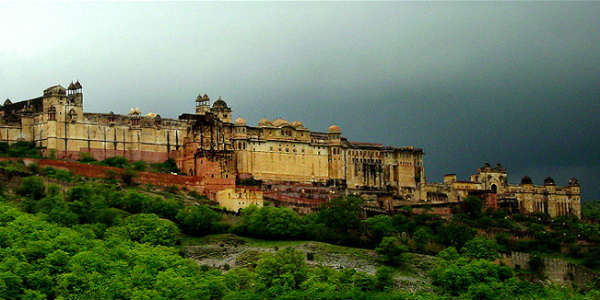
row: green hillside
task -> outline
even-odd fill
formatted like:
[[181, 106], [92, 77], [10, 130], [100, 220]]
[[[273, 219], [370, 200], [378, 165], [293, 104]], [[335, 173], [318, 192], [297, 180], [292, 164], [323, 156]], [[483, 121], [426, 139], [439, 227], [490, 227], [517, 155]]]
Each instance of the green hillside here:
[[[536, 276], [534, 263], [529, 270], [513, 270], [497, 260], [511, 243], [483, 237], [471, 222], [481, 222], [480, 212], [472, 211], [448, 223], [432, 215], [380, 216], [364, 219], [361, 214], [359, 198], [337, 199], [316, 214], [301, 216], [286, 208], [267, 207], [247, 209], [239, 216], [225, 214], [195, 193], [172, 188], [164, 189], [144, 185], [132, 186], [117, 178], [103, 180], [83, 178], [66, 171], [24, 165], [18, 162], [0, 162], [0, 217], [0, 298], [7, 299], [381, 299], [600, 299], [597, 280], [589, 286], [554, 285]], [[535, 224], [521, 219], [515, 226], [527, 228]], [[591, 240], [597, 233], [592, 223], [589, 235]], [[553, 227], [549, 222], [542, 229]]]

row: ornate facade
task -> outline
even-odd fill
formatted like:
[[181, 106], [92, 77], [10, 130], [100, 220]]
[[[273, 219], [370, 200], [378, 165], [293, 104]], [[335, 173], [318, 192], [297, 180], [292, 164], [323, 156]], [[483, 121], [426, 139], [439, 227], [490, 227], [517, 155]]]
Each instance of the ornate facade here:
[[[44, 90], [42, 96], [14, 103], [7, 99], [0, 109], [0, 141], [8, 142], [29, 141], [44, 149], [46, 155], [64, 159], [77, 159], [84, 151], [99, 160], [119, 155], [131, 159], [158, 163], [172, 157], [185, 175], [220, 179], [253, 179], [275, 184], [288, 183], [297, 185], [289, 198], [310, 189], [302, 186], [329, 187], [327, 191], [317, 190], [322, 194], [312, 198], [329, 199], [324, 194], [354, 193], [375, 201], [380, 208], [390, 211], [408, 203], [458, 202], [469, 194], [491, 192], [500, 200], [514, 199], [525, 212], [546, 212], [552, 215], [579, 214], [579, 188], [576, 181], [568, 187], [557, 187], [552, 184], [542, 186], [506, 184], [506, 170], [484, 167], [468, 181], [462, 182], [449, 175], [441, 184], [426, 184], [423, 162], [423, 149], [411, 147], [391, 147], [373, 143], [352, 142], [343, 137], [341, 128], [333, 124], [326, 132], [313, 132], [298, 121], [291, 122], [283, 119], [268, 120], [263, 118], [254, 127], [241, 118], [232, 121], [232, 109], [220, 98], [211, 105], [208, 95], [197, 96], [195, 112], [182, 114], [176, 119], [167, 119], [153, 113], [143, 115], [139, 109], [131, 109], [127, 115], [108, 113], [87, 113], [83, 111], [82, 85], [77, 81], [66, 88], [57, 85]], [[307, 203], [311, 201], [295, 197]], [[270, 195], [275, 191], [265, 190]]]
[[458, 181], [455, 174], [444, 175], [444, 183], [428, 183], [424, 188], [428, 201], [433, 203], [438, 202], [457, 203], [470, 195], [477, 195], [490, 202], [488, 206], [498, 206], [523, 213], [545, 213], [552, 217], [574, 215], [581, 217], [581, 210], [580, 187], [576, 178], [571, 178], [567, 186], [557, 186], [551, 177], [546, 178], [543, 185], [534, 185], [531, 179], [527, 176], [523, 177], [520, 184], [511, 184], [507, 182], [507, 170], [499, 164], [494, 167], [487, 164], [477, 169], [477, 173], [471, 176], [469, 181]]

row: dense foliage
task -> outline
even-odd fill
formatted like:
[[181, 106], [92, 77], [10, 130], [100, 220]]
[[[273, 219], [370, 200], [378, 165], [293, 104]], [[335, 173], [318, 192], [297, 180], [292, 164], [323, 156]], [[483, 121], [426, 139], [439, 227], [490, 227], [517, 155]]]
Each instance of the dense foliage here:
[[41, 157], [40, 148], [37, 148], [34, 143], [28, 142], [17, 142], [9, 145], [7, 142], [0, 142], [0, 157], [24, 157], [37, 158]]
[[[551, 218], [544, 216], [509, 216], [500, 211], [483, 211], [474, 197], [449, 222], [430, 214], [415, 215], [409, 210], [394, 216], [365, 216], [360, 197], [336, 198], [316, 213], [302, 216], [287, 208], [252, 206], [243, 210], [230, 229], [219, 211], [204, 205], [185, 206], [181, 200], [95, 180], [83, 180], [69, 172], [50, 168], [39, 170], [36, 165], [0, 164], [0, 173], [37, 174], [23, 178], [18, 185], [0, 188], [0, 287], [0, 299], [83, 299], [172, 299], [417, 299], [457, 298], [464, 299], [597, 299], [600, 295], [598, 290], [581, 291], [531, 282], [525, 271], [515, 271], [497, 262], [500, 253], [516, 250], [535, 253], [529, 263], [530, 273], [543, 268], [541, 256], [554, 253], [564, 245], [570, 245], [569, 251], [590, 267], [599, 269], [600, 253], [597, 247], [585, 250], [575, 247], [580, 239], [593, 243], [599, 240], [598, 221], [584, 222], [571, 217]], [[242, 268], [234, 268], [225, 272], [198, 266], [192, 261], [181, 257], [178, 248], [183, 234], [196, 236], [230, 231], [243, 235], [267, 239], [305, 239], [372, 248], [387, 267], [380, 268], [373, 276], [353, 269], [335, 270], [330, 268], [307, 266], [305, 255], [292, 249], [283, 249], [274, 253], [262, 255], [260, 259]], [[393, 274], [415, 256], [411, 252], [437, 254], [440, 261], [431, 272], [434, 293], [405, 293], [397, 290]], [[494, 228], [502, 231], [487, 238], [477, 235], [482, 228]], [[526, 236], [518, 241], [511, 237], [515, 232]]]
[[79, 156], [79, 160], [80, 162], [93, 164], [120, 168], [129, 169], [136, 171], [144, 171], [166, 173], [180, 173], [180, 170], [177, 168], [175, 160], [170, 158], [165, 161], [161, 163], [148, 164], [144, 161], [131, 161], [126, 158], [122, 156], [116, 156], [105, 159], [101, 161], [98, 161], [92, 157], [89, 153], [85, 152], [81, 152]]

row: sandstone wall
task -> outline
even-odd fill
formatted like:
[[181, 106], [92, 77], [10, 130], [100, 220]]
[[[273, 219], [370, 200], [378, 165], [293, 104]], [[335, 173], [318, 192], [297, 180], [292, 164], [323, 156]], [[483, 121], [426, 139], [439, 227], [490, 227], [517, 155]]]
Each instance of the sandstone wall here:
[[[573, 264], [557, 258], [551, 258], [543, 257], [542, 259], [543, 265], [542, 272], [545, 277], [554, 282], [559, 283], [572, 282], [580, 287], [585, 287], [598, 277], [598, 274], [591, 270], [582, 266]], [[503, 256], [501, 260], [507, 265], [514, 268], [529, 269], [529, 263], [531, 256], [527, 253], [517, 252], [513, 252], [509, 255]]]

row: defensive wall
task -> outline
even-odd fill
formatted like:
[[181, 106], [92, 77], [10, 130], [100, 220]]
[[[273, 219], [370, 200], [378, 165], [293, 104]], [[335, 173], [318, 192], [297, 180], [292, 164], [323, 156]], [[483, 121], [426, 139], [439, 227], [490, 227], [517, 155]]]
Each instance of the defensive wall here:
[[[583, 266], [570, 263], [564, 260], [557, 258], [541, 257], [542, 263], [541, 271], [544, 277], [553, 282], [558, 283], [572, 282], [579, 287], [584, 287], [593, 282], [598, 276], [594, 271]], [[524, 269], [529, 269], [529, 262], [531, 258], [530, 254], [521, 252], [513, 252], [509, 255], [503, 255], [500, 261], [513, 268]]]
[[[163, 173], [145, 172], [137, 172], [135, 177], [133, 178], [133, 182], [139, 184], [150, 184], [163, 187], [174, 186], [195, 191], [206, 196], [212, 200], [216, 200], [216, 192], [222, 190], [236, 188], [235, 179], [231, 178], [213, 178], [206, 176], [189, 176], [175, 175]], [[43, 168], [50, 167], [69, 171], [77, 175], [95, 178], [107, 178], [117, 175], [123, 175], [125, 170], [120, 168], [105, 166], [101, 166], [76, 162], [59, 160], [24, 158], [0, 158], [0, 161], [16, 161], [21, 160], [27, 165], [34, 163]]]

